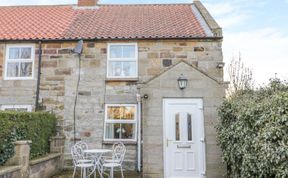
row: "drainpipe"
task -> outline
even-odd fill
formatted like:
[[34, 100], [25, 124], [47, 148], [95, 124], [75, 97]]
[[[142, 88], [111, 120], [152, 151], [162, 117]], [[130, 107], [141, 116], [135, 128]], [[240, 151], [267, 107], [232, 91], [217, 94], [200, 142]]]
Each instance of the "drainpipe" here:
[[140, 172], [141, 172], [141, 95], [139, 94], [137, 94], [137, 116], [138, 122], [137, 126], [138, 128], [138, 132], [137, 137], [138, 135], [137, 144], [137, 171]]
[[38, 43], [38, 70], [37, 79], [36, 94], [35, 107], [35, 111], [39, 110], [39, 100], [40, 86], [40, 82], [41, 70], [42, 54], [42, 43], [40, 40]]

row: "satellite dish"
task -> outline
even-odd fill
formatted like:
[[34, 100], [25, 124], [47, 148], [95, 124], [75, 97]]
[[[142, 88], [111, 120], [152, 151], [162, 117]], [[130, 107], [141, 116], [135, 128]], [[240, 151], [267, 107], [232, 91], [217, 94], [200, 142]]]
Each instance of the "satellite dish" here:
[[82, 40], [78, 41], [78, 42], [76, 46], [72, 51], [74, 52], [72, 53], [76, 53], [80, 55], [82, 53], [83, 47], [83, 40]]

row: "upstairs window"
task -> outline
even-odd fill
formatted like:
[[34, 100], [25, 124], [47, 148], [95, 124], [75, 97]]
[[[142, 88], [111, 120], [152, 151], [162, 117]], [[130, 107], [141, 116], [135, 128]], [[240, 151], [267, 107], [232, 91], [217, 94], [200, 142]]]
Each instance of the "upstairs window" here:
[[12, 80], [33, 79], [34, 59], [35, 50], [33, 45], [7, 45], [6, 52], [5, 74], [5, 79], [10, 80]]
[[110, 43], [112, 44], [108, 44], [108, 48], [107, 77], [110, 78], [137, 78], [138, 76], [138, 49], [137, 44], [133, 43], [122, 44]]

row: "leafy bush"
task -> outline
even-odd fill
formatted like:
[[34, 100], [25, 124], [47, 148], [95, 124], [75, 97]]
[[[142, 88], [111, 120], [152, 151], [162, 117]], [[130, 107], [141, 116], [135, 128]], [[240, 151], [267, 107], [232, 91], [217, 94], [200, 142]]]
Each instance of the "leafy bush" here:
[[10, 112], [12, 111], [7, 112], [1, 111], [0, 114], [0, 124], [1, 128], [0, 133], [0, 165], [3, 165], [9, 158], [13, 156], [14, 152], [14, 147], [13, 142], [17, 140], [32, 140], [31, 150], [30, 151], [30, 155], [31, 159], [45, 154], [49, 152], [49, 138], [54, 135], [55, 135], [56, 129], [55, 130], [56, 119], [55, 115], [49, 113], [39, 112], [31, 112], [33, 113], [25, 112]]
[[275, 79], [270, 81], [269, 85], [253, 91], [241, 91], [235, 94], [230, 98], [225, 100], [223, 104], [219, 109], [220, 122], [217, 126], [218, 137], [218, 141], [223, 153], [223, 160], [227, 163], [228, 173], [232, 178], [243, 177], [261, 177], [265, 178], [284, 177], [288, 177], [288, 93], [288, 84], [277, 79]]

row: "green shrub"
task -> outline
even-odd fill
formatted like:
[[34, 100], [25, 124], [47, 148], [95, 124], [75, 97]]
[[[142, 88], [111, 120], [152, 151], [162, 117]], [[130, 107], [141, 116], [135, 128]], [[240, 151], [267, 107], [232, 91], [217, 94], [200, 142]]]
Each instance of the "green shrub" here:
[[280, 81], [277, 79], [273, 79], [267, 87], [263, 87], [254, 91], [242, 91], [237, 93], [231, 98], [225, 100], [223, 104], [219, 109], [220, 122], [217, 126], [218, 137], [218, 141], [223, 153], [223, 160], [227, 163], [228, 173], [232, 178], [243, 177], [261, 177], [265, 178], [282, 177], [288, 177], [288, 93], [288, 84]]
[[54, 135], [56, 131], [55, 127], [56, 123], [56, 119], [55, 115], [49, 113], [41, 112], [31, 112], [33, 113], [25, 112], [10, 112], [12, 111], [7, 112], [1, 111], [0, 114], [0, 165], [3, 165], [9, 158], [13, 156], [14, 152], [14, 147], [13, 142], [17, 140], [32, 140], [32, 143], [30, 153], [30, 158], [32, 159], [48, 153], [50, 148], [49, 143], [49, 138]]

